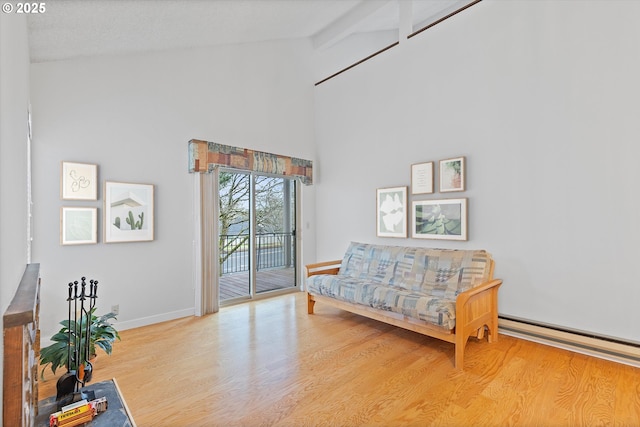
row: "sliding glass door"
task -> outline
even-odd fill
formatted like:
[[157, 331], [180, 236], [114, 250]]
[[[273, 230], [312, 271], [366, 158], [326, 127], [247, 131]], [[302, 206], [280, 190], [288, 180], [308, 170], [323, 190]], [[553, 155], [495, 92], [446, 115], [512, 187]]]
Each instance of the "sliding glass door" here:
[[282, 289], [290, 288], [295, 286], [295, 253], [295, 181], [290, 179], [262, 176], [256, 175], [255, 180], [255, 260], [255, 275], [256, 293], [262, 293]]
[[219, 173], [219, 234], [218, 238], [220, 258], [220, 302], [226, 302], [255, 297], [260, 294], [292, 289], [296, 287], [296, 182], [291, 179], [223, 169]]
[[219, 234], [218, 238], [220, 271], [219, 283], [220, 287], [220, 301], [251, 296], [250, 277], [250, 264], [252, 248], [251, 239], [251, 177], [250, 173], [241, 173], [220, 171], [218, 183], [219, 201]]

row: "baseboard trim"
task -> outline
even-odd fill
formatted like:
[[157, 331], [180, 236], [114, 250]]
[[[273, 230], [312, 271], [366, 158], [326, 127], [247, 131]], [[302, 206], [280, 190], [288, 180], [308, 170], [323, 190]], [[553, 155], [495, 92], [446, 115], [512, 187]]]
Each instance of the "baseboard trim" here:
[[640, 343], [604, 336], [600, 336], [587, 332], [558, 327], [553, 325], [539, 323], [512, 317], [500, 316], [498, 320], [499, 332], [511, 336], [563, 349], [640, 368]]
[[[120, 322], [114, 322], [113, 324], [117, 331], [121, 331], [150, 325], [161, 322], [173, 320], [185, 317], [194, 316], [195, 314], [195, 308], [191, 308], [157, 315]], [[41, 339], [41, 349], [54, 343], [49, 339]]]
[[120, 322], [113, 322], [116, 329], [120, 331], [130, 329], [146, 326], [158, 323], [196, 315], [195, 314], [195, 308], [190, 308], [156, 315]]

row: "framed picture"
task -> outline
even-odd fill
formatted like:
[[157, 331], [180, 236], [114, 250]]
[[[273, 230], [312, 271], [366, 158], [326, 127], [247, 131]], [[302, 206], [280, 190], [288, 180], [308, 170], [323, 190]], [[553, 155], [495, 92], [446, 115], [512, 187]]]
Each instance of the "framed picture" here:
[[61, 207], [61, 224], [60, 241], [61, 245], [97, 244], [97, 208], [93, 207]]
[[104, 241], [108, 243], [117, 242], [129, 242], [152, 241], [154, 237], [154, 186], [150, 184], [142, 184], [111, 182], [105, 182], [104, 194], [105, 200], [104, 225]]
[[97, 179], [97, 165], [93, 164], [66, 162], [62, 162], [61, 169], [61, 199], [66, 200], [97, 200], [97, 190], [98, 186]]
[[411, 167], [411, 190], [412, 194], [429, 194], [433, 193], [433, 179], [434, 175], [433, 168], [434, 162], [427, 162], [425, 163], [413, 164]]
[[377, 190], [377, 209], [376, 222], [377, 236], [382, 237], [394, 237], [407, 238], [407, 186], [403, 187], [383, 188]]
[[465, 157], [459, 157], [451, 159], [441, 160], [439, 165], [440, 171], [440, 192], [448, 192], [465, 191]]
[[436, 200], [414, 201], [412, 205], [413, 215], [413, 221], [412, 238], [449, 240], [467, 240], [467, 198], [459, 199], [446, 199]]

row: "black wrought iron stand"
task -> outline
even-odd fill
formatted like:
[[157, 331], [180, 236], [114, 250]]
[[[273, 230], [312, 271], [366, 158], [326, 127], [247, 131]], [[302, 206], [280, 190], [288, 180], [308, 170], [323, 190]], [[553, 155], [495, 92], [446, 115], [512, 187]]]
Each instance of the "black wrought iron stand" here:
[[95, 399], [95, 393], [91, 391], [83, 391], [84, 385], [92, 379], [93, 366], [90, 360], [92, 318], [97, 296], [98, 280], [90, 280], [87, 287], [86, 278], [82, 277], [81, 282], [75, 281], [68, 284], [68, 319], [67, 323], [68, 337], [67, 373], [61, 376], [56, 383], [57, 393], [56, 399], [58, 410], [67, 405], [85, 399], [89, 401]]

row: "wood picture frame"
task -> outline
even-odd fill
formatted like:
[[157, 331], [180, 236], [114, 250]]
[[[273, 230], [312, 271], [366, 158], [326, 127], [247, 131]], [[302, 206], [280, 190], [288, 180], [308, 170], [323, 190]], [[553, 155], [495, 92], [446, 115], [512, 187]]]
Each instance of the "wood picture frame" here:
[[377, 189], [376, 206], [376, 235], [379, 237], [389, 237], [406, 238], [408, 229], [407, 224], [407, 186], [384, 188]]
[[455, 240], [465, 241], [468, 239], [467, 214], [467, 198], [461, 198], [459, 199], [449, 199], [431, 200], [413, 201], [412, 206], [413, 225], [412, 228], [412, 237], [422, 239]]
[[465, 166], [465, 157], [458, 157], [439, 161], [439, 177], [440, 193], [465, 191], [465, 177], [466, 173]]
[[97, 170], [98, 166], [94, 164], [71, 162], [63, 161], [61, 164], [60, 196], [62, 200], [97, 200], [98, 191]]
[[93, 207], [66, 207], [61, 207], [60, 222], [61, 222], [60, 231], [60, 245], [72, 245], [93, 244], [97, 244], [97, 208]]
[[154, 240], [154, 186], [150, 184], [143, 184], [112, 182], [106, 181], [104, 189], [104, 243], [125, 242], [141, 242]]
[[415, 195], [420, 194], [430, 194], [434, 192], [434, 162], [425, 162], [411, 165], [411, 194]]

